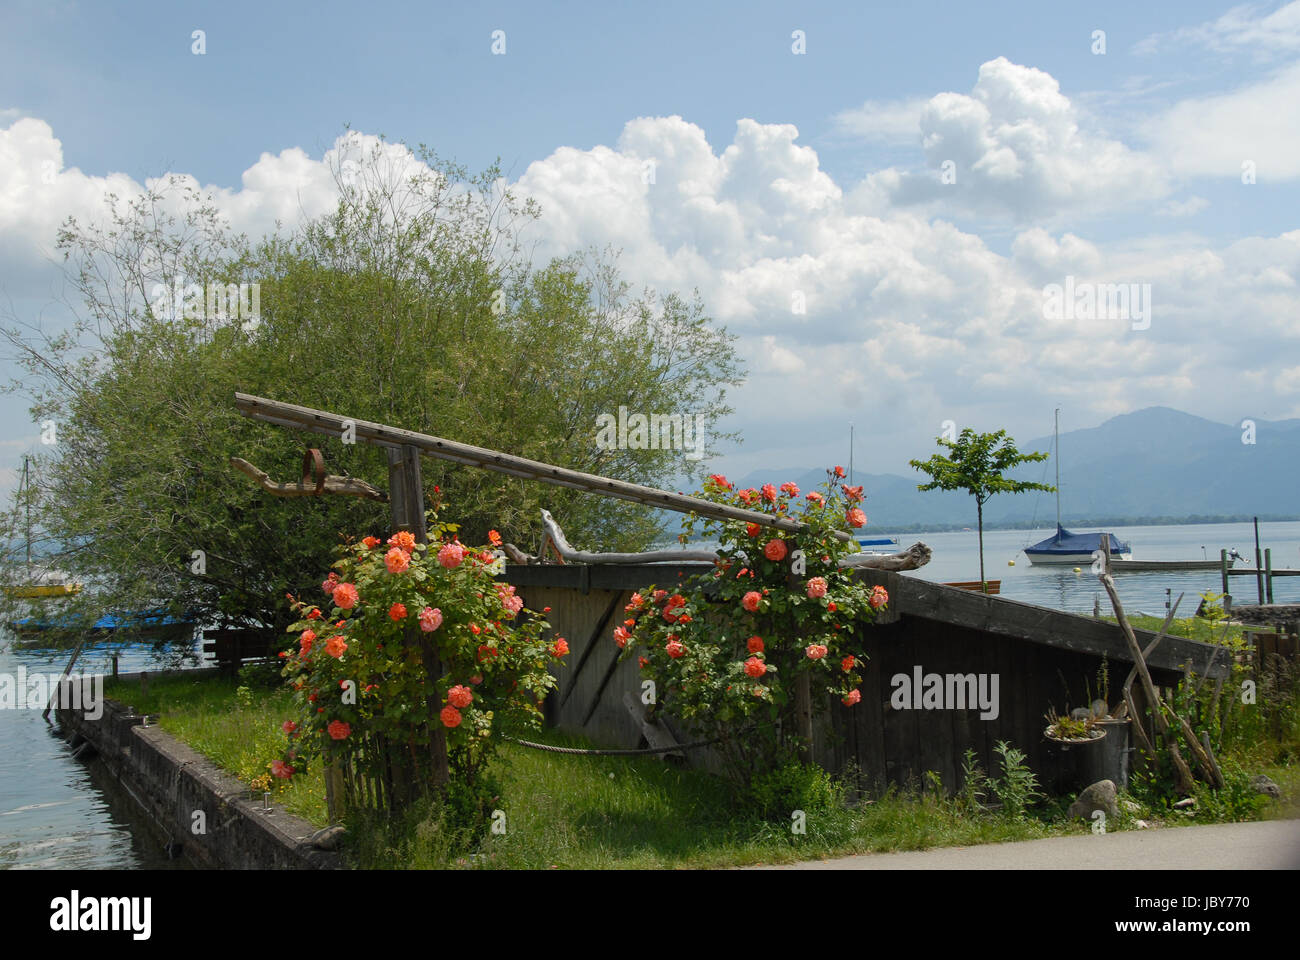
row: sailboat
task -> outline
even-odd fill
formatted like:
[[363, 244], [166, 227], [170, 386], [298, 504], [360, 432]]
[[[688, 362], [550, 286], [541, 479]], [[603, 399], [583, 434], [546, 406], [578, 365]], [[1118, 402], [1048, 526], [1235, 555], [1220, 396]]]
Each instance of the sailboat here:
[[23, 472], [18, 495], [26, 499], [26, 556], [25, 571], [20, 583], [7, 584], [3, 588], [7, 595], [17, 598], [54, 598], [74, 595], [82, 591], [83, 585], [75, 581], [67, 574], [54, 568], [33, 567], [31, 547], [32, 540], [31, 533], [30, 498], [25, 496], [29, 491], [29, 457], [24, 455]]
[[1109, 537], [1110, 554], [1114, 559], [1131, 560], [1131, 547], [1129, 543], [1118, 540], [1113, 534], [1093, 533], [1075, 533], [1065, 529], [1061, 523], [1060, 490], [1059, 421], [1059, 407], [1055, 412], [1054, 437], [1055, 441], [1056, 489], [1057, 518], [1055, 535], [1023, 550], [1032, 565], [1078, 565], [1092, 562], [1094, 552], [1101, 549], [1102, 536]]

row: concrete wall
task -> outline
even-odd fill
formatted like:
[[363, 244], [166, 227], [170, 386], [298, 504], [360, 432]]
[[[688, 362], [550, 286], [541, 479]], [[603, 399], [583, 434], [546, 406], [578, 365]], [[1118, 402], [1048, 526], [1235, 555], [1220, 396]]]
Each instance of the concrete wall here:
[[[91, 744], [109, 769], [145, 807], [157, 829], [181, 845], [184, 855], [198, 866], [229, 869], [332, 869], [342, 867], [338, 854], [313, 848], [308, 840], [317, 829], [303, 819], [290, 815], [273, 802], [269, 811], [263, 810], [262, 797], [250, 801], [248, 788], [204, 757], [157, 726], [144, 726], [142, 717], [130, 713], [126, 705], [108, 699], [99, 720], [87, 720], [82, 711], [60, 710], [57, 717], [65, 736], [80, 736]], [[205, 832], [194, 833], [195, 811], [204, 812]]]

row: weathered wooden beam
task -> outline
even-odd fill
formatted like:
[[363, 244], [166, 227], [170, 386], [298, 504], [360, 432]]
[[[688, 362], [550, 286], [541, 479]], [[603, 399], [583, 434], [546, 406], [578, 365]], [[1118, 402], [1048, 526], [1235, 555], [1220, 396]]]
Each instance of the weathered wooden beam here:
[[[543, 527], [562, 563], [608, 564], [631, 564], [713, 562], [719, 558], [715, 551], [668, 549], [635, 553], [610, 553], [583, 551], [571, 546], [558, 523], [548, 510], [542, 509]], [[928, 563], [931, 557], [930, 547], [918, 542], [902, 552], [886, 556], [861, 554], [850, 555], [840, 559], [840, 567], [881, 569], [894, 571], [916, 569]]]
[[[429, 456], [506, 474], [684, 513], [692, 513], [720, 520], [737, 520], [794, 532], [803, 531], [805, 524], [791, 518], [774, 516], [760, 511], [720, 504], [694, 497], [585, 473], [508, 454], [385, 425], [341, 416], [337, 414], [236, 392], [235, 405], [242, 414], [252, 419], [339, 437], [350, 431], [357, 441], [392, 447], [410, 445]], [[836, 531], [836, 537], [847, 542], [854, 539], [849, 531]]]
[[349, 496], [387, 502], [388, 496], [368, 483], [357, 478], [328, 475], [319, 490], [308, 482], [301, 480], [293, 484], [272, 481], [266, 473], [242, 458], [230, 457], [230, 465], [253, 479], [268, 493], [282, 497], [307, 497], [327, 494]]

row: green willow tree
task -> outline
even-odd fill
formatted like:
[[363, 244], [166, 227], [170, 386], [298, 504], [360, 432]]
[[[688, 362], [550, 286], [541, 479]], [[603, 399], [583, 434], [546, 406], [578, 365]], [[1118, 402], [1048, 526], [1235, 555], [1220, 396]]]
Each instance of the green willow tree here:
[[[109, 197], [104, 225], [67, 223], [59, 235], [70, 282], [86, 309], [70, 328], [51, 334], [18, 325], [2, 332], [24, 376], [12, 386], [30, 397], [34, 419], [56, 421], [58, 443], [41, 449], [32, 484], [33, 509], [61, 567], [94, 587], [63, 611], [146, 608], [164, 602], [207, 623], [283, 627], [289, 619], [285, 593], [314, 597], [341, 533], [387, 533], [387, 506], [337, 497], [281, 499], [269, 496], [228, 465], [231, 455], [247, 459], [278, 480], [296, 480], [305, 446], [321, 446], [330, 473], [353, 475], [386, 490], [388, 469], [381, 450], [249, 421], [234, 411], [233, 394], [240, 391], [395, 425], [578, 469], [660, 486], [702, 475], [709, 454], [731, 436], [711, 429], [727, 413], [726, 390], [743, 379], [732, 336], [705, 316], [698, 297], [630, 295], [613, 254], [588, 252], [534, 266], [523, 254], [522, 233], [540, 212], [502, 190], [496, 168], [474, 177], [421, 149], [413, 155], [385, 143], [344, 157], [336, 170], [338, 207], [295, 230], [251, 241], [231, 234], [209, 199], [174, 180], [127, 202]], [[654, 512], [636, 505], [426, 459], [426, 496], [450, 505], [442, 518], [461, 523], [465, 542], [483, 542], [490, 527], [529, 550], [540, 548], [540, 508], [552, 510], [577, 540], [601, 549], [640, 550], [662, 534]], [[622, 406], [649, 413], [702, 415], [709, 443], [699, 461], [672, 449], [602, 449], [596, 442], [598, 416]], [[175, 306], [169, 292], [188, 285], [259, 284], [257, 322]], [[17, 508], [8, 516], [11, 541], [22, 527]]]
[[1006, 472], [1022, 464], [1046, 460], [1049, 454], [1041, 452], [1023, 454], [1018, 451], [1004, 429], [993, 433], [977, 433], [965, 427], [955, 441], [937, 437], [938, 444], [950, 451], [950, 455], [934, 454], [927, 461], [910, 460], [909, 465], [931, 477], [930, 482], [918, 485], [919, 491], [942, 490], [948, 491], [965, 490], [976, 499], [977, 511], [981, 590], [987, 594], [983, 547], [982, 514], [984, 504], [992, 496], [999, 493], [1019, 493], [1037, 490], [1052, 492], [1055, 487], [1037, 482], [1012, 480], [1005, 476]]

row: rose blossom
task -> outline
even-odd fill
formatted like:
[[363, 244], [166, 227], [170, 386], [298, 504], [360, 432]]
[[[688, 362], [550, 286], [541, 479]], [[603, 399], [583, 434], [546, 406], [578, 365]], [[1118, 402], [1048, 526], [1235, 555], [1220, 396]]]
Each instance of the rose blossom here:
[[405, 571], [409, 567], [410, 561], [410, 555], [405, 551], [398, 547], [394, 546], [385, 554], [385, 565], [389, 572], [393, 574], [399, 574]]
[[742, 599], [742, 605], [745, 610], [749, 612], [756, 612], [763, 595], [756, 591], [748, 591]]
[[462, 685], [457, 685], [450, 688], [448, 692], [448, 701], [452, 707], [463, 709], [469, 706], [473, 699], [473, 695], [469, 688]]
[[569, 646], [567, 641], [561, 637], [556, 639], [552, 645], [551, 653], [553, 657], [558, 658], [565, 656], [569, 653]]
[[780, 485], [780, 490], [790, 497], [796, 497], [799, 495], [800, 491], [797, 485], [793, 482], [787, 482]]
[[336, 720], [331, 722], [327, 728], [330, 737], [336, 740], [346, 739], [351, 734], [351, 728], [349, 724], [345, 722]]
[[438, 551], [437, 558], [440, 565], [448, 569], [456, 568], [463, 562], [465, 550], [458, 542], [447, 543]]
[[764, 662], [755, 656], [746, 660], [744, 666], [744, 670], [747, 675], [753, 678], [759, 678], [767, 672], [767, 668]]
[[423, 632], [432, 632], [437, 630], [441, 625], [443, 621], [443, 616], [440, 608], [432, 608], [426, 606], [419, 614], [420, 627]]
[[282, 730], [287, 734], [292, 734], [298, 727], [297, 722], [290, 720], [286, 720], [282, 725]]
[[761, 652], [765, 649], [763, 640], [759, 636], [755, 635], [750, 637], [747, 642], [747, 649], [749, 653], [754, 654]]
[[850, 707], [861, 701], [861, 694], [858, 689], [854, 689], [846, 696], [841, 700], [846, 707]]
[[807, 597], [814, 599], [820, 598], [825, 596], [828, 588], [827, 581], [822, 577], [814, 577], [809, 580], [807, 586]]
[[846, 521], [851, 527], [858, 528], [863, 526], [867, 523], [867, 518], [864, 512], [859, 508], [854, 507], [846, 512]]
[[387, 541], [390, 546], [395, 546], [408, 553], [412, 552], [415, 548], [416, 542], [414, 535], [408, 531], [398, 531]]
[[673, 639], [666, 643], [665, 650], [669, 657], [676, 659], [682, 657], [685, 652], [685, 647], [679, 640]]
[[287, 779], [291, 778], [294, 772], [294, 768], [280, 759], [276, 759], [271, 762], [271, 769], [274, 776], [278, 778]]
[[348, 648], [345, 638], [341, 635], [336, 634], [328, 639], [326, 643], [326, 653], [336, 658], [340, 658]]
[[380, 544], [380, 540], [372, 536], [366, 536], [362, 541], [363, 545], [368, 549], [373, 549]]
[[760, 533], [762, 529], [761, 525], [753, 522], [746, 522], [746, 532], [751, 537], [757, 537]]
[[877, 586], [873, 588], [868, 600], [868, 604], [874, 609], [877, 609], [888, 602], [888, 592], [881, 586]]
[[406, 618], [408, 612], [406, 606], [399, 602], [392, 605], [388, 612], [389, 618], [396, 622], [400, 622]]
[[845, 657], [841, 662], [841, 666], [844, 672], [850, 672], [856, 665], [856, 660], [854, 656], [850, 655]]
[[823, 658], [827, 655], [828, 649], [825, 645], [817, 644], [810, 644], [805, 651], [808, 658], [814, 660]]
[[787, 547], [783, 540], [777, 538], [773, 538], [767, 542], [763, 549], [764, 554], [770, 561], [779, 562], [787, 555]]
[[353, 609], [359, 600], [359, 595], [355, 586], [350, 583], [342, 583], [335, 588], [333, 595], [334, 604], [339, 608], [345, 610]]
[[621, 626], [615, 628], [614, 633], [614, 638], [618, 646], [622, 648], [626, 646], [627, 642], [631, 639], [631, 635], [625, 627]]
[[441, 710], [440, 715], [441, 722], [448, 728], [454, 728], [460, 725], [462, 718], [460, 712], [454, 707], [449, 705]]

